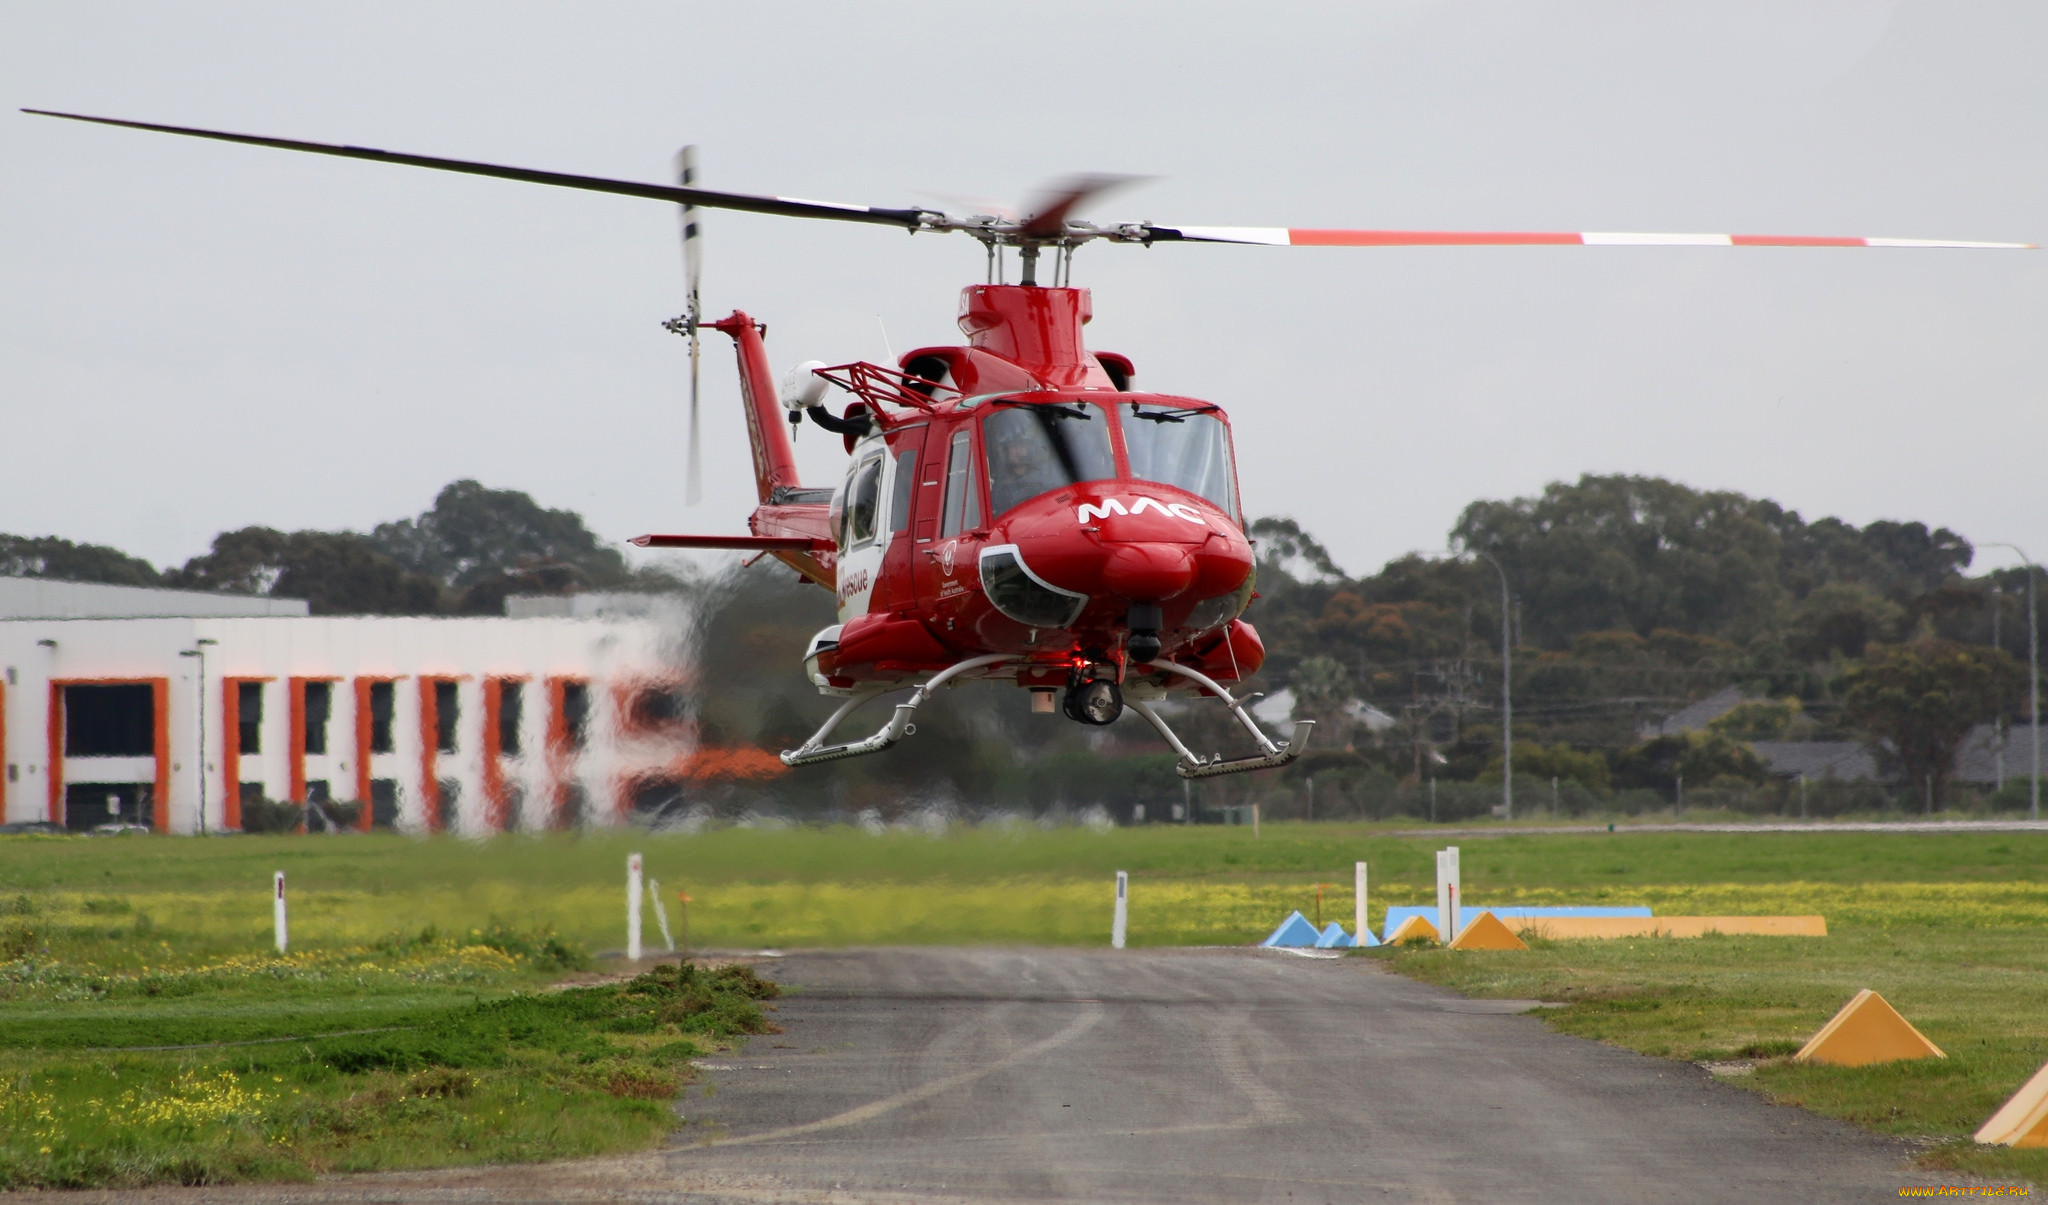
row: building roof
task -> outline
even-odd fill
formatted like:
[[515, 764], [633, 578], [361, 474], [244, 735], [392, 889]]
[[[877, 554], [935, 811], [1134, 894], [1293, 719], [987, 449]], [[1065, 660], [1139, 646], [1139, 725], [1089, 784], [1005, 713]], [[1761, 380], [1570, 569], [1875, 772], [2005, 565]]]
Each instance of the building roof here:
[[1750, 744], [1772, 775], [1781, 777], [1834, 778], [1847, 781], [1874, 780], [1878, 777], [1876, 763], [1864, 743], [1853, 741], [1757, 741]]
[[[1955, 777], [1958, 781], [1983, 784], [1996, 784], [2016, 778], [2024, 779], [2032, 771], [2033, 753], [2029, 726], [2023, 722], [2006, 726], [2002, 731], [1990, 724], [1975, 725], [1959, 749], [1955, 766]], [[2048, 753], [2048, 738], [2044, 738], [2044, 753]], [[2002, 752], [2002, 773], [1999, 759]]]
[[75, 582], [40, 578], [0, 577], [0, 620], [308, 616], [309, 604], [304, 600]]
[[1738, 705], [1755, 697], [1738, 687], [1730, 686], [1706, 698], [1693, 703], [1660, 721], [1644, 725], [1640, 735], [1645, 738], [1686, 733], [1703, 730], [1711, 721], [1720, 717]]

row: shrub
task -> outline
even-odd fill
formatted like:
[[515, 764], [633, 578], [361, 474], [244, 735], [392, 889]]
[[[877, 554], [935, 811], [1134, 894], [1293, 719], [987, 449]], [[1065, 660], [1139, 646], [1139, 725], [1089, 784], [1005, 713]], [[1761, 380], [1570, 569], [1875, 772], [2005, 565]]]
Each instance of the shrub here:
[[241, 804], [242, 831], [249, 833], [280, 833], [296, 831], [304, 819], [305, 809], [301, 805], [258, 797], [244, 799]]
[[22, 925], [0, 929], [0, 962], [12, 962], [26, 958], [42, 947], [41, 934], [34, 928]]
[[463, 1070], [437, 1066], [427, 1068], [411, 1076], [407, 1082], [407, 1091], [414, 1096], [438, 1098], [459, 1098], [471, 1096], [478, 1084], [474, 1076]]

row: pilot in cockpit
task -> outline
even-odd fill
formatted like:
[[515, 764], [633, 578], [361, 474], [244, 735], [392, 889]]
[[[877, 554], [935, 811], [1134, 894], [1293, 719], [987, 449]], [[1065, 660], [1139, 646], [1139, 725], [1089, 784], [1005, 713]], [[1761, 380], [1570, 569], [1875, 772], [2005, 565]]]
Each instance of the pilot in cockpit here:
[[1009, 438], [1001, 440], [994, 449], [991, 496], [998, 511], [1034, 496], [1067, 484], [1064, 476], [1054, 463], [1042, 435], [1028, 428], [1022, 431], [1011, 432]]

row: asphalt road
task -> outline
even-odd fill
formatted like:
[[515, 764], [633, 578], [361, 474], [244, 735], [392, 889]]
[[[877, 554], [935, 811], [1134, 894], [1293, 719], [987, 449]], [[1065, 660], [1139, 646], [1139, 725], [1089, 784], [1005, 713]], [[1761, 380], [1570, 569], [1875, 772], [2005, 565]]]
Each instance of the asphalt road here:
[[[705, 1077], [678, 1106], [687, 1121], [671, 1148], [645, 1155], [548, 1166], [364, 1177], [297, 1187], [203, 1192], [204, 1200], [525, 1202], [546, 1201], [945, 1203], [960, 1202], [1811, 1202], [1896, 1200], [1899, 1185], [1940, 1182], [1905, 1167], [1906, 1148], [1759, 1098], [1686, 1064], [1655, 1060], [1550, 1033], [1518, 1003], [1470, 1001], [1397, 977], [1362, 959], [1318, 959], [1254, 950], [1095, 951], [917, 949], [802, 953], [763, 965], [792, 990], [776, 1012], [785, 1031], [704, 1063]], [[106, 1199], [164, 1201], [198, 1198], [161, 1191]]]

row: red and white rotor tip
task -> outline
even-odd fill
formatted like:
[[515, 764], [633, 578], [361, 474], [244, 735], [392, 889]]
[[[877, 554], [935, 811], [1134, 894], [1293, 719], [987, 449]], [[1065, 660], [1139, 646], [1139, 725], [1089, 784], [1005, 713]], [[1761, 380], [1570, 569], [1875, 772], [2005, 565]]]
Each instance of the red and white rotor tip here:
[[1790, 236], [1698, 233], [1574, 232], [1493, 232], [1181, 226], [1155, 228], [1158, 233], [1180, 241], [1283, 246], [1513, 246], [1532, 245], [1635, 246], [1741, 246], [2001, 249], [2036, 249], [2035, 244], [2021, 243], [1867, 237]]

